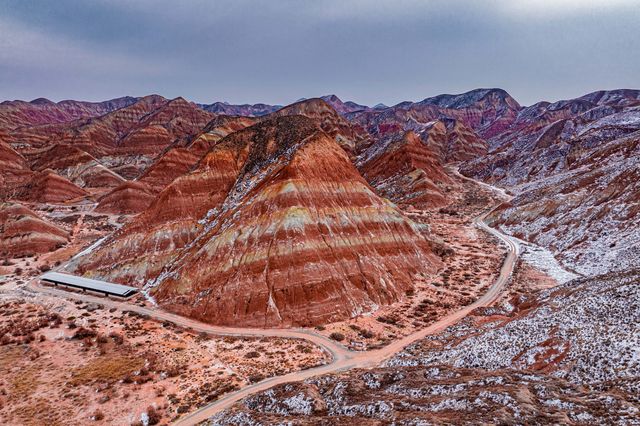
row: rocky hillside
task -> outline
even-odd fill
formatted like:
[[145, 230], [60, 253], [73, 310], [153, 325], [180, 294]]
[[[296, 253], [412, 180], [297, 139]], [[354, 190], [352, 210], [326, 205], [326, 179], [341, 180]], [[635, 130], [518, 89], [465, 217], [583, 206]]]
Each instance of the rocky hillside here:
[[69, 234], [63, 229], [41, 218], [34, 212], [25, 206], [15, 203], [0, 203], [0, 256], [7, 258], [14, 258], [24, 256], [31, 256], [43, 253], [48, 253], [66, 244], [69, 239]]
[[133, 104], [138, 99], [131, 97], [123, 97], [102, 102], [87, 102], [68, 100], [55, 103], [47, 99], [41, 98], [28, 102], [18, 100], [14, 101], [5, 101], [0, 104], [0, 129], [7, 130], [13, 130], [20, 127], [69, 122], [78, 119], [99, 116]]
[[260, 104], [248, 104], [236, 105], [225, 102], [216, 102], [211, 104], [200, 104], [199, 106], [205, 110], [217, 114], [236, 116], [240, 116], [257, 117], [270, 114], [283, 107], [279, 105], [271, 105], [259, 103]]
[[370, 158], [359, 167], [366, 180], [376, 189], [377, 193], [391, 200], [400, 206], [420, 208], [431, 208], [447, 204], [446, 189], [452, 182], [439, 158], [438, 153], [433, 151], [433, 145], [425, 142], [416, 133], [409, 131], [399, 139], [390, 141], [384, 148], [370, 154]]
[[599, 92], [576, 99], [523, 110], [511, 129], [491, 142], [494, 149], [483, 159], [470, 162], [462, 168], [462, 173], [509, 188], [517, 196], [509, 203], [504, 205], [491, 217], [492, 223], [522, 238], [550, 248], [570, 267], [583, 274], [596, 274], [614, 270], [623, 270], [633, 265], [640, 254], [640, 188], [638, 184], [638, 173], [640, 162], [640, 91], [625, 91]]
[[195, 171], [174, 181], [140, 217], [117, 233], [77, 266], [78, 270], [121, 281], [152, 282], [151, 294], [166, 308], [216, 324], [265, 325], [315, 324], [351, 316], [397, 300], [412, 286], [412, 275], [421, 270], [434, 270], [439, 264], [425, 232], [393, 206], [377, 196], [363, 179], [335, 140], [320, 129], [317, 121], [301, 116], [285, 116], [267, 120], [222, 139], [206, 156]]
[[[377, 108], [349, 113], [346, 117], [366, 130], [378, 141], [387, 139], [389, 136], [394, 137], [409, 130], [419, 133], [431, 125], [436, 120], [455, 120], [468, 129], [463, 133], [475, 133], [473, 145], [477, 144], [479, 140], [490, 138], [508, 128], [515, 120], [521, 107], [508, 93], [500, 89], [479, 89], [458, 95], [442, 95], [432, 98], [428, 98], [420, 102], [403, 102], [392, 107]], [[475, 146], [470, 153], [477, 151]]]

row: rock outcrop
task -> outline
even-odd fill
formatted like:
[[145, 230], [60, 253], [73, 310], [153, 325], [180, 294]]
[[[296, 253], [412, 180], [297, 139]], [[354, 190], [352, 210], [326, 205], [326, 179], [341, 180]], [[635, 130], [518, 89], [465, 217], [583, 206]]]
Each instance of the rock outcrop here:
[[42, 203], [62, 203], [73, 200], [81, 200], [89, 197], [90, 194], [67, 179], [57, 174], [51, 170], [47, 169], [43, 171], [35, 173], [27, 184], [25, 184], [18, 188], [16, 199], [24, 201]]
[[69, 235], [66, 231], [51, 223], [41, 218], [31, 210], [26, 207], [16, 203], [0, 203], [0, 256], [7, 258], [21, 257], [50, 252], [66, 244], [69, 239]]
[[370, 145], [372, 141], [368, 133], [339, 115], [337, 111], [326, 102], [318, 97], [297, 102], [287, 106], [268, 116], [269, 118], [293, 115], [302, 115], [318, 122], [322, 130], [336, 140], [336, 141], [352, 158], [358, 152]]
[[36, 157], [31, 166], [34, 171], [42, 171], [48, 169], [53, 170], [61, 176], [69, 180], [75, 184], [85, 189], [94, 188], [113, 188], [123, 183], [124, 179], [120, 176], [103, 165], [91, 155], [84, 151], [74, 146], [66, 144], [56, 144], [42, 152], [35, 154], [31, 153], [30, 157]]
[[11, 130], [19, 127], [68, 122], [79, 119], [99, 116], [133, 104], [138, 99], [131, 97], [123, 97], [102, 102], [87, 102], [67, 100], [56, 103], [43, 98], [36, 99], [30, 102], [20, 101], [21, 100], [0, 102], [0, 129]]
[[453, 181], [447, 174], [433, 145], [425, 142], [413, 132], [409, 131], [400, 138], [387, 144], [383, 147], [377, 146], [375, 152], [371, 154], [367, 161], [359, 167], [366, 180], [376, 189], [377, 193], [400, 205], [421, 208], [439, 207], [447, 204], [447, 199], [444, 193], [445, 186]]
[[155, 198], [155, 192], [147, 185], [141, 182], [135, 181], [126, 181], [98, 199], [98, 204], [95, 211], [100, 212], [116, 214], [136, 214], [146, 209]]
[[477, 89], [460, 95], [441, 95], [418, 102], [403, 102], [392, 107], [376, 108], [348, 113], [344, 116], [367, 131], [378, 141], [383, 140], [389, 137], [394, 138], [408, 130], [419, 132], [426, 127], [430, 126], [433, 121], [441, 119], [448, 120], [455, 120], [476, 134], [475, 138], [486, 140], [500, 133], [514, 122], [521, 108], [519, 104], [506, 92], [500, 89]]

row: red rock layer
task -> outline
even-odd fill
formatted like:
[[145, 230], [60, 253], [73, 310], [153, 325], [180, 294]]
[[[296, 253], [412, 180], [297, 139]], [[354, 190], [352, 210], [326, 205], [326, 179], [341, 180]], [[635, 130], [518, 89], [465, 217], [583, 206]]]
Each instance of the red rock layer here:
[[257, 123], [259, 119], [252, 117], [220, 115], [209, 122], [188, 146], [191, 151], [198, 154], [203, 155], [220, 140], [232, 133], [243, 129]]
[[31, 177], [32, 173], [27, 164], [26, 160], [18, 153], [6, 143], [0, 141], [0, 200], [11, 198], [15, 195], [16, 188]]
[[446, 133], [447, 143], [440, 155], [444, 162], [454, 162], [467, 161], [478, 158], [482, 158], [488, 152], [488, 145], [486, 141], [479, 136], [476, 132], [459, 120], [442, 119], [441, 121], [446, 125]]
[[439, 119], [452, 119], [458, 121], [478, 135], [482, 139], [487, 139], [499, 134], [510, 126], [516, 119], [521, 108], [519, 104], [503, 90], [497, 89], [478, 89], [459, 95], [442, 95], [426, 99], [420, 102], [404, 102], [394, 106], [380, 109], [369, 109], [346, 114], [349, 120], [359, 125], [373, 136], [378, 142], [390, 136], [394, 138], [409, 130], [419, 132], [432, 122]]
[[68, 232], [42, 219], [35, 213], [22, 205], [13, 203], [2, 203], [0, 207], [0, 256], [12, 258], [50, 252], [66, 244], [69, 238]]
[[326, 102], [341, 115], [343, 115], [357, 111], [367, 110], [371, 108], [364, 105], [361, 105], [351, 101], [343, 102], [340, 98], [335, 95], [328, 95], [320, 98]]
[[[407, 132], [402, 138], [389, 144], [386, 148], [361, 166], [360, 170], [369, 183], [377, 190], [378, 194], [387, 198], [400, 205], [409, 205], [419, 208], [425, 208], [442, 206], [448, 203], [443, 191], [445, 185], [452, 182], [433, 148], [438, 149], [437, 145], [433, 142], [425, 142], [413, 132]], [[446, 134], [434, 132], [434, 138], [428, 137], [429, 141], [441, 139], [446, 142]]]
[[152, 165], [147, 169], [138, 180], [148, 185], [155, 193], [159, 192], [163, 189], [175, 179], [191, 170], [201, 157], [186, 148], [172, 148], [164, 154]]
[[[130, 105], [107, 113], [98, 117], [84, 118], [69, 122], [19, 128], [11, 131], [11, 137], [22, 142], [24, 146], [21, 153], [34, 155], [44, 148], [48, 148], [55, 144], [61, 144], [74, 147], [92, 156], [99, 164], [128, 179], [136, 177], [170, 146], [195, 135], [215, 116], [210, 113], [202, 110], [194, 104], [179, 98], [170, 101], [160, 96], [152, 95], [140, 99]], [[107, 176], [101, 171], [102, 178]]]
[[77, 147], [65, 144], [57, 144], [39, 153], [30, 155], [37, 157], [32, 163], [32, 168], [37, 171], [41, 171], [47, 169], [51, 169], [81, 187], [86, 188], [112, 188], [117, 186], [124, 182], [123, 178], [98, 162], [94, 157]]
[[[221, 205], [235, 181], [239, 172], [238, 160], [228, 155], [227, 151], [222, 152], [216, 147], [202, 159], [194, 171], [177, 178], [156, 197], [152, 197], [150, 188], [144, 185], [146, 210], [141, 204], [115, 204], [117, 200], [121, 200], [124, 196], [106, 196], [100, 203], [96, 210], [120, 213], [129, 211], [133, 213], [143, 211], [136, 219], [119, 230], [96, 251], [82, 260], [78, 267], [79, 272], [106, 276], [119, 282], [128, 283], [140, 283], [147, 279], [156, 277], [164, 266], [178, 255], [180, 249], [195, 239], [202, 227], [199, 222], [209, 211]], [[132, 189], [126, 193], [128, 199], [137, 203], [142, 197], [139, 193], [141, 183], [128, 183], [127, 186], [138, 185], [136, 192]]]
[[154, 191], [147, 185], [143, 183], [134, 181], [126, 181], [111, 191], [100, 198], [96, 207], [96, 211], [100, 212], [118, 214], [135, 214], [146, 209], [155, 197]]
[[[159, 193], [176, 179], [186, 174], [195, 168], [201, 159], [212, 146], [225, 136], [255, 123], [256, 119], [248, 117], [235, 117], [221, 116], [211, 121], [186, 147], [175, 147], [168, 150], [149, 167], [145, 171], [139, 179], [140, 183], [144, 184], [144, 192], [134, 201], [136, 191], [140, 191], [140, 186], [134, 189], [127, 185], [113, 190], [111, 195], [105, 198], [98, 208], [113, 213], [139, 213], [147, 209], [155, 198], [150, 195]], [[120, 192], [125, 188], [129, 189], [124, 193]], [[126, 198], [118, 201], [122, 197]], [[207, 188], [206, 184], [203, 188]]]
[[[347, 317], [397, 300], [411, 287], [413, 274], [435, 269], [439, 262], [431, 251], [429, 242], [416, 224], [375, 194], [351, 163], [345, 152], [310, 119], [298, 115], [273, 119], [232, 134], [218, 143], [193, 172], [175, 180], [148, 209], [78, 265], [78, 271], [130, 282], [157, 279], [153, 294], [162, 305], [177, 312], [217, 324], [268, 325], [313, 324]], [[170, 266], [160, 273], [168, 261]]]
[[41, 172], [35, 173], [29, 183], [20, 187], [16, 198], [25, 201], [44, 203], [57, 203], [84, 198], [89, 196], [88, 192], [52, 171], [47, 169]]

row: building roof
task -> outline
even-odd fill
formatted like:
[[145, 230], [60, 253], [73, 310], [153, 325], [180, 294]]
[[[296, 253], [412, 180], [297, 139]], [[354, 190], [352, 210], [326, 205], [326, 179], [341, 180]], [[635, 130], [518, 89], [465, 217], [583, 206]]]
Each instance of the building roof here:
[[85, 278], [68, 274], [56, 272], [47, 272], [40, 277], [41, 280], [83, 289], [125, 297], [129, 296], [138, 291], [137, 288], [103, 281]]

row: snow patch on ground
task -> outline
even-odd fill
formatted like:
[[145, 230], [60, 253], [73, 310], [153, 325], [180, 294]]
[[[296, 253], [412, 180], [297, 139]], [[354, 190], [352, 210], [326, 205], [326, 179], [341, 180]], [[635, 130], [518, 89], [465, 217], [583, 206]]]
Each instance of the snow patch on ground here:
[[529, 242], [512, 237], [511, 238], [516, 240], [521, 248], [521, 257], [530, 264], [550, 276], [560, 284], [563, 284], [574, 279], [579, 277], [579, 275], [569, 271], [564, 268], [555, 257], [551, 251], [545, 248]]

